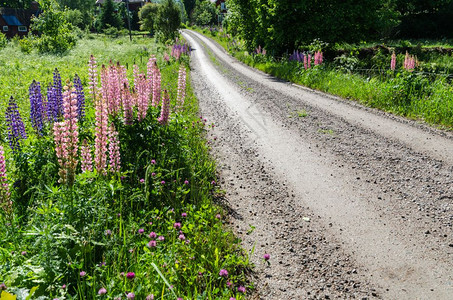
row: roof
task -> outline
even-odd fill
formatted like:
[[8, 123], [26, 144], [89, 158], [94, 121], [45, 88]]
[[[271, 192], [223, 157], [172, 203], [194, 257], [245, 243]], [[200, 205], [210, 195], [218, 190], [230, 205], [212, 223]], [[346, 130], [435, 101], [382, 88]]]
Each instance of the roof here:
[[23, 24], [18, 20], [16, 16], [8, 15], [2, 15], [2, 18], [6, 21], [7, 25], [12, 26], [22, 26]]

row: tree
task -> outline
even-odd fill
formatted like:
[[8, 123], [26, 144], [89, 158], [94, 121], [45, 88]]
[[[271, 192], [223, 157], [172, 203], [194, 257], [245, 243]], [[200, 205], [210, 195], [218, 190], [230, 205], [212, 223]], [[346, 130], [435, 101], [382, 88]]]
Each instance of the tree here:
[[154, 35], [155, 25], [155, 23], [157, 23], [159, 4], [153, 3], [149, 3], [145, 5], [139, 10], [140, 28], [142, 30], [149, 31], [151, 35]]
[[[91, 0], [58, 0], [60, 7], [65, 8], [76, 11], [77, 10], [81, 12], [80, 17], [77, 12], [74, 12], [78, 17], [77, 26], [81, 28], [91, 26], [94, 14], [94, 9], [95, 1]], [[72, 22], [70, 18], [69, 21]]]
[[202, 1], [197, 0], [196, 3], [194, 10], [193, 8], [192, 17], [191, 21], [197, 25], [203, 26], [215, 24], [217, 20], [217, 10], [215, 4], [208, 0], [200, 0]]
[[32, 19], [31, 29], [39, 33], [39, 37], [36, 39], [35, 44], [40, 53], [63, 53], [75, 46], [76, 42], [76, 38], [73, 33], [72, 26], [67, 20], [65, 12], [61, 10], [58, 4], [53, 0], [40, 1], [40, 6], [43, 11], [39, 16]]
[[159, 6], [156, 25], [156, 30], [158, 33], [160, 39], [164, 41], [175, 40], [178, 34], [178, 30], [181, 24], [181, 17], [179, 7], [175, 5], [174, 0], [165, 0], [165, 2]]
[[32, 0], [0, 0], [0, 7], [15, 8], [24, 9], [29, 8], [30, 4]]
[[103, 5], [101, 9], [101, 12], [98, 20], [97, 29], [100, 31], [109, 27], [113, 27], [119, 29], [123, 26], [123, 21], [118, 11], [119, 10], [117, 6], [113, 1], [114, 0], [106, 0]]
[[197, 0], [184, 0], [184, 5], [186, 13], [190, 20], [192, 12], [195, 7], [196, 1]]

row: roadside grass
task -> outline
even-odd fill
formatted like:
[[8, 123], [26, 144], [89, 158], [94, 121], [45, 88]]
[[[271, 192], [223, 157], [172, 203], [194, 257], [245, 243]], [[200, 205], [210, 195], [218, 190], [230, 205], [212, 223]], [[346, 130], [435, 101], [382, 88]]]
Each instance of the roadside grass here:
[[[10, 194], [3, 194], [5, 186], [0, 186], [0, 195], [6, 195], [0, 202], [0, 284], [4, 284], [1, 298], [15, 295], [19, 299], [121, 299], [215, 299], [244, 298], [243, 287], [251, 287], [244, 277], [250, 266], [248, 256], [240, 247], [240, 241], [223, 226], [224, 214], [222, 208], [215, 204], [215, 197], [220, 192], [216, 184], [215, 162], [209, 157], [209, 147], [203, 137], [208, 128], [204, 119], [198, 115], [198, 106], [188, 78], [183, 110], [177, 109], [178, 71], [181, 65], [187, 69], [188, 57], [184, 56], [179, 60], [172, 58], [167, 63], [163, 58], [164, 52], [169, 50], [163, 45], [155, 45], [154, 40], [135, 37], [132, 44], [125, 38], [113, 39], [93, 37], [79, 41], [78, 46], [65, 56], [29, 54], [10, 56], [19, 52], [17, 45], [10, 45], [0, 52], [0, 80], [2, 145], [5, 151], [6, 179]], [[96, 122], [94, 100], [88, 93], [88, 61], [91, 53], [95, 55], [99, 65], [119, 62], [126, 67], [129, 81], [133, 87], [132, 67], [135, 62], [144, 74], [150, 55], [156, 55], [162, 78], [162, 89], [168, 90], [170, 96], [171, 114], [167, 125], [160, 123], [161, 105], [149, 107], [145, 118], [138, 120], [136, 114], [132, 124], [127, 124], [121, 115], [109, 115], [109, 123], [117, 130], [121, 160], [121, 170], [117, 172], [110, 169], [104, 173], [97, 170], [82, 172], [80, 168], [81, 158], [76, 171], [74, 183], [61, 182], [61, 167], [56, 154], [52, 124], [46, 122], [39, 135], [30, 125], [30, 103], [28, 97], [28, 87], [33, 80], [42, 81], [43, 88], [52, 81], [53, 69], [57, 67], [64, 82], [78, 73], [85, 88], [86, 116], [83, 122], [79, 122], [79, 141], [85, 139], [93, 146], [99, 128]], [[6, 141], [5, 109], [10, 95], [18, 100], [20, 114], [25, 123], [28, 137], [20, 142], [20, 150], [12, 151]], [[110, 157], [108, 163], [110, 167], [114, 158]]]
[[[449, 130], [453, 129], [453, 89], [449, 71], [453, 66], [453, 57], [436, 53], [431, 53], [431, 58], [420, 62], [420, 68], [410, 72], [402, 69], [404, 54], [399, 54], [397, 60], [398, 68], [394, 71], [390, 70], [390, 56], [381, 53], [369, 61], [361, 61], [355, 58], [351, 59], [346, 58], [342, 61], [329, 60], [320, 65], [305, 70], [302, 62], [289, 61], [285, 58], [277, 60], [269, 55], [253, 55], [242, 49], [235, 49], [229, 48], [229, 52], [239, 60], [251, 66], [274, 76], [321, 91], [359, 102], [365, 105], [410, 118], [424, 121], [434, 125], [438, 125]], [[214, 40], [218, 41], [217, 35], [210, 35]], [[365, 72], [361, 72], [360, 68], [370, 68]], [[206, 31], [195, 28], [198, 32], [202, 33]]]

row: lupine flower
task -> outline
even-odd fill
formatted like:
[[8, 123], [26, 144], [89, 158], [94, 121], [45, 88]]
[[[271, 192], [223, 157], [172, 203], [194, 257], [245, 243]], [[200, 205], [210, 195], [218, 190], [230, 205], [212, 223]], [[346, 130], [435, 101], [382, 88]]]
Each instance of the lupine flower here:
[[291, 61], [295, 61], [300, 62], [304, 60], [304, 55], [303, 53], [298, 51], [299, 50], [294, 50], [292, 54], [289, 56], [288, 60]]
[[55, 103], [57, 108], [58, 116], [62, 115], [63, 113], [63, 91], [60, 73], [59, 72], [57, 68], [56, 67], [53, 73], [53, 84], [55, 99]]
[[110, 171], [114, 173], [118, 173], [119, 172], [121, 167], [120, 152], [118, 133], [112, 125], [108, 133], [109, 143], [109, 165]]
[[91, 152], [91, 148], [88, 144], [87, 140], [85, 138], [81, 147], [81, 168], [82, 172], [93, 171], [93, 169], [92, 164], [93, 164]]
[[99, 173], [106, 174], [107, 159], [107, 155], [108, 131], [108, 116], [106, 104], [104, 98], [96, 99], [95, 112], [95, 160], [95, 164], [96, 168]]
[[138, 74], [136, 79], [134, 80], [135, 84], [135, 90], [137, 94], [137, 101], [138, 119], [139, 121], [143, 120], [146, 116], [149, 105], [149, 94], [147, 93], [149, 89], [147, 85], [147, 81], [144, 74]]
[[159, 118], [158, 117], [158, 122], [163, 125], [169, 124], [168, 123], [170, 111], [170, 100], [167, 92], [165, 89], [164, 94], [164, 98], [162, 102], [161, 114]]
[[147, 65], [147, 93], [148, 95], [152, 95], [153, 93], [153, 83], [154, 75], [153, 77], [154, 69], [157, 65], [156, 62], [156, 58], [153, 54], [149, 59]]
[[134, 116], [133, 109], [133, 105], [134, 107], [132, 96], [125, 82], [121, 91], [122, 95], [122, 102], [124, 113], [124, 123], [127, 125], [132, 125]]
[[5, 119], [8, 130], [8, 141], [11, 149], [15, 152], [20, 150], [20, 139], [26, 139], [27, 137], [24, 124], [20, 115], [17, 104], [13, 97], [11, 97], [6, 111], [6, 115]]
[[224, 277], [228, 277], [228, 271], [224, 269], [221, 269], [219, 273], [219, 276]]
[[178, 86], [177, 103], [178, 109], [182, 109], [184, 106], [185, 99], [186, 95], [186, 70], [183, 64], [182, 66], [181, 64], [178, 77]]
[[169, 62], [170, 58], [168, 54], [169, 53], [164, 53], [164, 60], [167, 62]]
[[308, 56], [306, 55], [305, 54], [303, 60], [304, 58], [304, 69], [307, 70], [308, 68]]
[[77, 97], [77, 107], [78, 119], [81, 123], [85, 117], [85, 97], [83, 89], [83, 85], [82, 85], [80, 77], [76, 74], [74, 78], [74, 86]]
[[394, 71], [396, 67], [396, 55], [394, 51], [391, 57], [391, 65], [390, 67], [392, 71]]
[[107, 293], [107, 290], [104, 288], [100, 288], [98, 292], [99, 295], [103, 295]]
[[82, 277], [86, 276], [86, 272], [85, 271], [81, 271], [79, 274], [81, 278]]
[[246, 292], [246, 288], [243, 286], [239, 286], [237, 290], [239, 291], [237, 292], [244, 293]]
[[90, 91], [89, 91], [93, 98], [94, 100], [95, 98], [98, 80], [97, 68], [96, 61], [93, 55], [91, 55], [90, 58], [90, 60], [88, 64], [89, 68], [88, 73], [89, 71], [89, 82], [88, 82], [90, 89]]
[[308, 57], [307, 61], [308, 60], [307, 64], [308, 62], [308, 69], [312, 68], [311, 67], [311, 58], [312, 58], [310, 54], [307, 55]]
[[51, 84], [47, 89], [47, 100], [45, 106], [47, 121], [52, 122], [56, 122], [58, 119], [59, 111], [58, 102], [56, 94], [56, 89]]
[[133, 272], [129, 272], [126, 274], [126, 278], [130, 280], [134, 279], [135, 277], [135, 273]]
[[12, 203], [10, 200], [10, 195], [9, 186], [7, 180], [6, 168], [3, 145], [2, 147], [0, 144], [0, 206], [5, 212], [8, 216], [11, 216], [12, 212]]
[[404, 64], [404, 69], [405, 69], [410, 72], [412, 72], [414, 69], [417, 64], [418, 66], [418, 62], [417, 59], [413, 56], [409, 55], [407, 51], [406, 50], [406, 54]]
[[161, 92], [161, 74], [159, 69], [156, 62], [155, 64], [154, 64], [153, 73], [153, 81], [152, 79], [153, 85], [152, 105], [152, 106], [156, 107], [160, 104]]
[[74, 181], [75, 172], [78, 161], [78, 136], [77, 113], [77, 96], [74, 90], [67, 87], [65, 87], [65, 91], [63, 96], [64, 104], [64, 120], [54, 124], [54, 132], [55, 148], [60, 168], [59, 172], [60, 178], [60, 182], [69, 184], [71, 186]]
[[318, 65], [322, 64], [323, 60], [323, 53], [321, 51], [317, 51], [314, 56], [314, 65]]
[[30, 117], [32, 126], [39, 134], [43, 134], [41, 132], [43, 127], [44, 117], [43, 98], [41, 92], [41, 88], [40, 83], [34, 80], [30, 86], [29, 89], [30, 111]]

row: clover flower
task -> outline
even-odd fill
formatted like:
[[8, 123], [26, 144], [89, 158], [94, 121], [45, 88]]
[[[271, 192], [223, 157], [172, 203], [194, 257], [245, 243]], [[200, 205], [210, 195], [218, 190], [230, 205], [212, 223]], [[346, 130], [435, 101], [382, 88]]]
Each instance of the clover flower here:
[[86, 276], [86, 272], [85, 271], [81, 271], [79, 274], [81, 278], [82, 277]]
[[176, 229], [180, 229], [181, 227], [181, 223], [177, 222], [173, 224], [173, 227]]
[[103, 287], [104, 288], [100, 288], [98, 292], [98, 295], [103, 295], [107, 293], [107, 290]]
[[224, 269], [221, 269], [219, 273], [219, 276], [227, 278], [225, 277], [228, 277], [228, 271]]
[[152, 240], [148, 242], [148, 247], [151, 248], [156, 247], [157, 246], [157, 242], [154, 240]]
[[246, 291], [246, 288], [244, 286], [240, 286], [237, 288], [238, 292], [243, 293], [247, 292]]
[[134, 279], [135, 277], [135, 273], [133, 272], [129, 272], [126, 274], [126, 278], [130, 280]]

